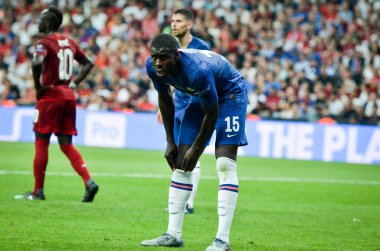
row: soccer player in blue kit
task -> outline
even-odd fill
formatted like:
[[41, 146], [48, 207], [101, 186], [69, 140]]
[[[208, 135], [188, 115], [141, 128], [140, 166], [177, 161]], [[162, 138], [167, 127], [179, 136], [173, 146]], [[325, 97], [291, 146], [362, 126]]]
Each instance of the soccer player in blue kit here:
[[[206, 42], [199, 38], [191, 34], [190, 31], [193, 26], [194, 18], [193, 13], [189, 10], [182, 8], [174, 11], [172, 16], [171, 25], [172, 33], [177, 39], [181, 48], [188, 48], [206, 50], [210, 50], [209, 46]], [[178, 134], [181, 123], [183, 118], [184, 112], [190, 100], [190, 95], [180, 91], [174, 89], [175, 122], [174, 120], [174, 137], [176, 141], [176, 144], [178, 144]], [[199, 183], [201, 171], [201, 166], [199, 161], [198, 161], [192, 173], [192, 180], [193, 188], [190, 196], [185, 207], [185, 213], [192, 214], [194, 211], [194, 203]], [[162, 122], [162, 119], [160, 111], [157, 112], [158, 122]]]
[[[141, 246], [158, 246], [179, 247], [183, 246], [182, 229], [184, 210], [192, 189], [192, 172], [211, 137], [214, 130], [216, 131], [215, 153], [216, 161], [216, 168], [219, 178], [218, 209], [219, 221], [217, 234], [212, 244], [206, 249], [207, 251], [220, 250], [226, 251], [231, 249], [229, 242], [230, 230], [238, 195], [238, 181], [236, 169], [237, 152], [239, 147], [247, 144], [245, 132], [245, 120], [247, 105], [247, 93], [243, 76], [222, 56], [213, 52], [204, 50], [186, 49], [180, 50], [177, 40], [169, 34], [159, 34], [152, 39], [151, 46], [151, 56], [147, 61], [146, 67], [148, 75], [152, 80], [159, 97], [159, 107], [161, 111], [166, 134], [167, 144], [165, 155], [166, 160], [173, 171], [168, 200], [169, 220], [167, 232], [161, 236], [154, 239], [142, 241]], [[174, 123], [175, 111], [170, 86], [191, 96], [183, 117], [178, 135], [178, 145], [174, 137]]]

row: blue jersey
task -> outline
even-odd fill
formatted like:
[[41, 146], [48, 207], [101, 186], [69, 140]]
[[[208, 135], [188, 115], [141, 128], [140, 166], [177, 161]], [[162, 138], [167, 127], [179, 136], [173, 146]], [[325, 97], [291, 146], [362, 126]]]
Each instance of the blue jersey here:
[[151, 57], [148, 58], [146, 66], [148, 75], [152, 79], [155, 89], [159, 92], [167, 88], [168, 85], [174, 86], [176, 89], [193, 96], [197, 96], [203, 107], [227, 100], [234, 99], [247, 99], [246, 95], [245, 82], [243, 76], [222, 56], [211, 51], [190, 49], [185, 49], [183, 50], [179, 50], [180, 64], [180, 76], [174, 77], [169, 75], [165, 77], [161, 78], [158, 77], [153, 65]]
[[[174, 98], [175, 111], [183, 110], [186, 108], [189, 102], [190, 98], [190, 96], [184, 93], [179, 91], [175, 91]], [[206, 50], [210, 50], [210, 48], [208, 44], [200, 38], [193, 36], [191, 42], [188, 44], [187, 49], [195, 49]]]

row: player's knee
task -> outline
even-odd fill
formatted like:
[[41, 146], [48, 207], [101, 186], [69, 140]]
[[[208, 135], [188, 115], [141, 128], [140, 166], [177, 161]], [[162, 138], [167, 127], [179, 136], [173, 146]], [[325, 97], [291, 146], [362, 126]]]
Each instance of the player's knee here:
[[63, 153], [67, 153], [69, 151], [73, 148], [73, 146], [70, 142], [70, 144], [59, 144], [60, 146], [60, 148]]
[[235, 175], [236, 173], [236, 161], [235, 161], [232, 159], [225, 157], [218, 157], [216, 161], [216, 168], [220, 181], [224, 181], [230, 178], [231, 175]]

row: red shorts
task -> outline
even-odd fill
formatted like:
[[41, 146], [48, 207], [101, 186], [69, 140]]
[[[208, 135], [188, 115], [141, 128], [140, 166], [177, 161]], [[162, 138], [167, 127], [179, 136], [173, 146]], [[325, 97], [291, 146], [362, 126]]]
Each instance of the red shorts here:
[[59, 134], [70, 135], [77, 135], [77, 131], [75, 126], [76, 120], [76, 102], [72, 100], [59, 100], [55, 101], [49, 101], [37, 102], [35, 109], [34, 120], [34, 126], [33, 130], [38, 133], [42, 134], [46, 134], [53, 133], [57, 135]]

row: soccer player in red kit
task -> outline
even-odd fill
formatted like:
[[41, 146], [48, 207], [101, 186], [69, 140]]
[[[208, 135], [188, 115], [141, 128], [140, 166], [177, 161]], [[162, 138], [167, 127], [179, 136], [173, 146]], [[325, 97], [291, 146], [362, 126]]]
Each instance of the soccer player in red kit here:
[[[83, 179], [85, 186], [85, 192], [82, 202], [92, 202], [98, 190], [98, 186], [91, 178], [90, 174], [82, 157], [78, 150], [72, 145], [72, 136], [78, 134], [75, 126], [76, 118], [76, 103], [73, 89], [88, 75], [93, 66], [92, 61], [86, 56], [84, 52], [72, 39], [56, 32], [62, 23], [62, 12], [55, 7], [50, 7], [41, 12], [39, 24], [39, 31], [45, 35], [34, 44], [35, 50], [32, 61], [32, 68], [34, 83], [37, 95], [37, 101], [34, 118], [35, 146], [34, 171], [35, 182], [33, 191], [17, 197], [32, 200], [45, 200], [44, 185], [45, 173], [48, 161], [48, 148], [52, 132], [57, 136], [60, 147], [62, 151], [70, 161], [74, 169]], [[78, 73], [73, 80], [73, 65], [75, 59], [81, 66]]]

